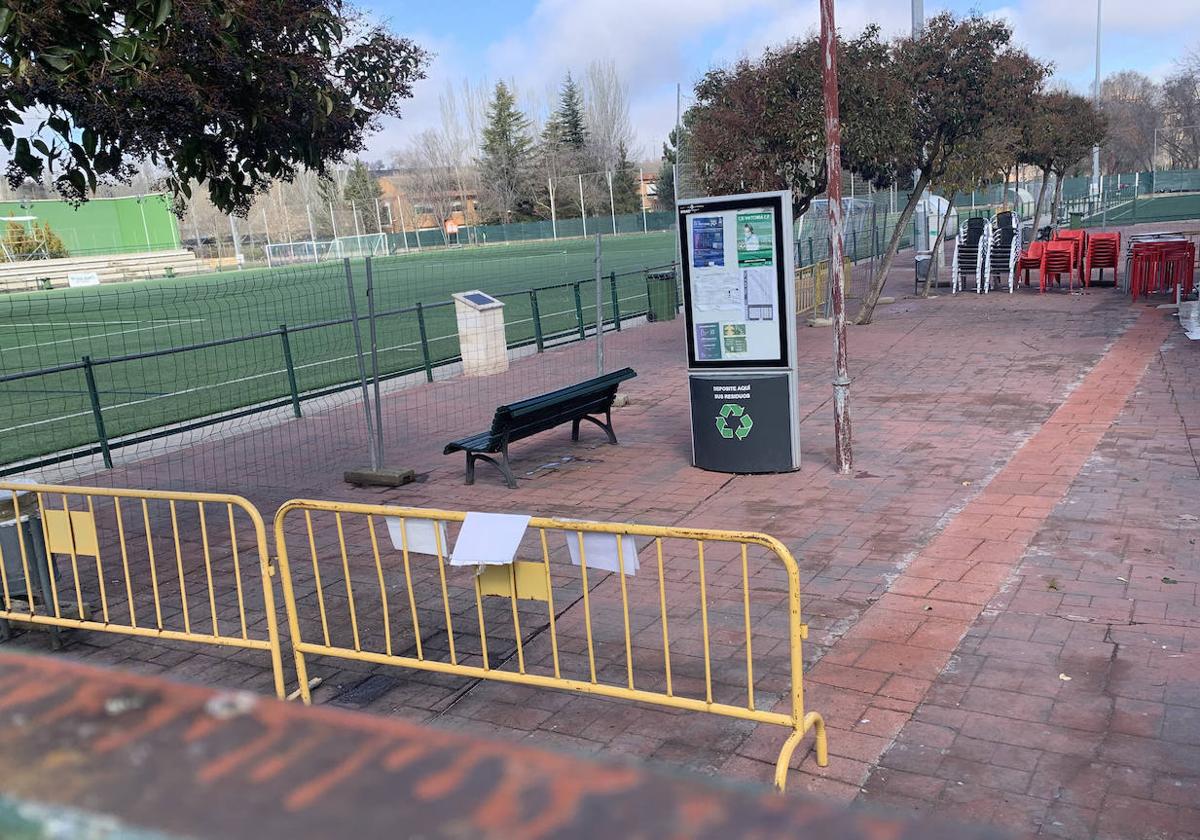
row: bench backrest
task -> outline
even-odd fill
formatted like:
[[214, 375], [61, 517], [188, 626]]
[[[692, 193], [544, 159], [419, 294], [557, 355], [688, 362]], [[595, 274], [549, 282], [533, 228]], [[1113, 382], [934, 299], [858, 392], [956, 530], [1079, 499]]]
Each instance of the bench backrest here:
[[610, 408], [620, 383], [637, 375], [630, 367], [524, 400], [499, 407], [496, 411], [491, 430], [492, 438], [498, 440], [507, 433], [509, 440], [515, 440], [548, 430], [563, 423], [567, 419], [586, 413], [602, 413]]

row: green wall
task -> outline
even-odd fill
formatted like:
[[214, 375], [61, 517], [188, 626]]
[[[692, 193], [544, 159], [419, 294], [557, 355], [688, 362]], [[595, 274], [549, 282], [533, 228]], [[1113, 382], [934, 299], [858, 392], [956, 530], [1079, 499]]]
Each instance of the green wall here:
[[7, 217], [34, 216], [37, 224], [48, 223], [52, 231], [60, 236], [70, 256], [87, 256], [99, 254], [139, 252], [178, 249], [180, 244], [177, 222], [166, 198], [160, 195], [149, 195], [141, 197], [94, 198], [77, 207], [59, 200], [0, 201], [0, 224]]

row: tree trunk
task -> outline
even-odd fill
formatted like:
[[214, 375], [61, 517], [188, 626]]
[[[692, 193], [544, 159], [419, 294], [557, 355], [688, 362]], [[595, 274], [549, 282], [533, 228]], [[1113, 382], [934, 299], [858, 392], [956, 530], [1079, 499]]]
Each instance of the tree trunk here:
[[1035, 232], [1040, 222], [1040, 217], [1044, 204], [1044, 200], [1049, 181], [1049, 171], [1043, 168], [1042, 182], [1040, 186], [1033, 219]]
[[927, 171], [923, 171], [894, 229], [882, 259], [876, 271], [855, 323], [860, 325], [871, 324], [875, 308], [881, 295], [887, 277], [897, 252], [900, 240], [915, 211], [916, 204], [920, 201], [926, 188], [931, 180]]
[[946, 227], [954, 210], [953, 200], [957, 194], [956, 190], [951, 190], [947, 197], [948, 204], [946, 211], [943, 215], [936, 239], [931, 260], [930, 270], [927, 276], [922, 296], [929, 297], [933, 284], [938, 278], [938, 269], [942, 254]]
[[1054, 173], [1056, 179], [1054, 195], [1052, 204], [1050, 224], [1055, 225], [1058, 219], [1062, 196], [1063, 176], [1059, 173]]

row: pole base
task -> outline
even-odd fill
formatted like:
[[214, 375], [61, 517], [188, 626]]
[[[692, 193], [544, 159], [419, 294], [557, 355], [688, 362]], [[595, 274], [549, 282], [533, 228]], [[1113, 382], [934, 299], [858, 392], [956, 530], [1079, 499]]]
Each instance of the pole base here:
[[372, 469], [368, 467], [363, 467], [347, 470], [344, 474], [344, 482], [360, 486], [379, 486], [398, 487], [415, 481], [415, 472], [410, 469], [396, 469], [386, 468]]

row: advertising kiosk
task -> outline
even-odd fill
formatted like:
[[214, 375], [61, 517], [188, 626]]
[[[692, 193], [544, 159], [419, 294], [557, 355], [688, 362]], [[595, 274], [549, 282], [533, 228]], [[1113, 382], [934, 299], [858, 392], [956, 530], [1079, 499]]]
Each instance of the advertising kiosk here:
[[791, 192], [784, 191], [681, 200], [678, 212], [687, 343], [694, 466], [704, 469], [730, 473], [769, 473], [796, 470], [800, 465], [798, 413], [793, 231]]

